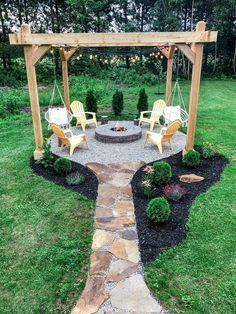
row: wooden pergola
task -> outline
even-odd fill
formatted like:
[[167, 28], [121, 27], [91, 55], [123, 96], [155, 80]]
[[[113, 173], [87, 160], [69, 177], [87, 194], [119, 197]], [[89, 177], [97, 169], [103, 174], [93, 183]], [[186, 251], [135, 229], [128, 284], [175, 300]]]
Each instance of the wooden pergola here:
[[[36, 65], [52, 46], [60, 48], [60, 54], [62, 65], [62, 70], [64, 90], [64, 101], [68, 109], [70, 105], [68, 74], [68, 61], [79, 47], [99, 47], [146, 46], [155, 46], [160, 47], [163, 54], [167, 59], [166, 98], [169, 102], [171, 91], [173, 56], [176, 48], [180, 49], [192, 64], [192, 78], [189, 105], [189, 118], [188, 123], [186, 145], [185, 149], [189, 150], [193, 149], [194, 143], [199, 92], [201, 73], [203, 49], [204, 43], [212, 42], [216, 42], [217, 38], [217, 31], [205, 31], [205, 22], [201, 21], [197, 23], [196, 31], [192, 32], [167, 32], [109, 33], [58, 33], [32, 34], [29, 25], [23, 24], [19, 33], [11, 34], [9, 36], [11, 44], [24, 46], [24, 50], [27, 74], [29, 91], [32, 115], [35, 141], [34, 159], [40, 159], [42, 155], [42, 150], [43, 138], [36, 75]], [[69, 45], [70, 51], [64, 47]]]

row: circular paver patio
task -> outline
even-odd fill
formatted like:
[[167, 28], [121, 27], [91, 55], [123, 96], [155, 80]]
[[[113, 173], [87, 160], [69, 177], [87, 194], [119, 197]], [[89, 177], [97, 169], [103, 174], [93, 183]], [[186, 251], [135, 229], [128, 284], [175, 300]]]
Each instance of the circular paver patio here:
[[[172, 139], [173, 151], [170, 150], [168, 144], [163, 143], [163, 155], [160, 154], [156, 146], [149, 142], [147, 143], [145, 149], [143, 144], [145, 135], [149, 129], [148, 125], [142, 126], [142, 138], [136, 141], [129, 143], [101, 143], [95, 139], [95, 127], [91, 125], [87, 127], [85, 132], [86, 134], [90, 150], [86, 149], [86, 145], [82, 144], [79, 148], [75, 149], [74, 154], [70, 157], [68, 147], [61, 150], [58, 146], [58, 141], [55, 135], [51, 136], [52, 152], [60, 156], [66, 157], [74, 161], [84, 165], [91, 162], [106, 164], [117, 162], [126, 162], [143, 161], [147, 163], [170, 156], [179, 152], [184, 148], [186, 140], [186, 135], [181, 132], [176, 132]], [[80, 128], [72, 128], [73, 134], [79, 134], [83, 133]], [[155, 127], [153, 132], [160, 132], [160, 127]], [[110, 122], [111, 127], [115, 124]]]

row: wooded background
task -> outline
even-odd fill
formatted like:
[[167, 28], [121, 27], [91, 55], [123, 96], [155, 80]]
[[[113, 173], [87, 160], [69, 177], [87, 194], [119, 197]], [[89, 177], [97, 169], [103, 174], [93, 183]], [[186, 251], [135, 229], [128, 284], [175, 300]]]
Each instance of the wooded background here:
[[[126, 1], [120, 0], [54, 0], [44, 1], [24, 0], [4, 1], [0, 0], [0, 66], [2, 74], [0, 80], [4, 81], [5, 74], [13, 73], [14, 77], [18, 75], [18, 71], [19, 66], [24, 66], [22, 47], [9, 46], [8, 34], [17, 31], [22, 23], [29, 23], [33, 32], [97, 32], [138, 31], [142, 32], [149, 31], [190, 31], [195, 29], [196, 23], [200, 20], [204, 20], [207, 24], [207, 29], [215, 30], [219, 30], [218, 43], [206, 44], [204, 49], [203, 70], [203, 75], [220, 77], [221, 75], [234, 76], [236, 72], [236, 0], [159, 0], [130, 0]], [[125, 65], [130, 67], [129, 58], [130, 50], [120, 51], [126, 60]], [[141, 60], [145, 50], [140, 49], [137, 51]], [[60, 66], [56, 55], [56, 66], [58, 72]], [[184, 66], [187, 77], [189, 70], [187, 65]], [[107, 49], [105, 53], [114, 53]], [[102, 63], [98, 61], [98, 66], [102, 67]]]

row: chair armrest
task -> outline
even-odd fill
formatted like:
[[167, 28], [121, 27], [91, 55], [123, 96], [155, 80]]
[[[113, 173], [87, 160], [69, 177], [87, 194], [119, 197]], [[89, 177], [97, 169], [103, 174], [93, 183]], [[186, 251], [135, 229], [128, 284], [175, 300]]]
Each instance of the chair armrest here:
[[144, 115], [145, 114], [153, 112], [151, 111], [144, 111], [140, 112], [140, 119], [142, 119]]
[[163, 132], [166, 132], [167, 128], [168, 127], [164, 127], [160, 130], [160, 134], [163, 135]]
[[96, 114], [97, 113], [91, 112], [85, 112], [85, 114], [89, 114], [94, 116], [95, 118]]
[[155, 135], [156, 133], [155, 132], [147, 131], [146, 134], [149, 135]]
[[73, 132], [69, 129], [68, 129], [64, 131], [65, 135], [66, 133], [70, 133], [71, 137], [74, 136]]

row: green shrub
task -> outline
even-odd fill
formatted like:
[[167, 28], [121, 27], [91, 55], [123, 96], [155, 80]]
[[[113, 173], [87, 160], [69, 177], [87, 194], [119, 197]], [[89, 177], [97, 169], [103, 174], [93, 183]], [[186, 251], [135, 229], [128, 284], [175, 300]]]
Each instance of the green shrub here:
[[208, 159], [214, 158], [213, 157], [217, 154], [216, 149], [212, 143], [206, 142], [204, 144], [203, 142], [202, 154], [203, 158]]
[[169, 217], [171, 212], [169, 203], [168, 202], [165, 198], [161, 197], [157, 197], [157, 198], [152, 199], [148, 204], [146, 211], [147, 215], [149, 218], [150, 219], [156, 223], [160, 223], [165, 221], [168, 220]]
[[144, 88], [140, 90], [138, 104], [137, 103], [137, 108], [140, 115], [141, 110], [142, 111], [147, 111], [148, 109], [148, 97], [146, 93]]
[[43, 167], [47, 168], [48, 167], [53, 165], [54, 159], [54, 158], [51, 151], [51, 144], [46, 141], [45, 140], [42, 146], [43, 152], [42, 158], [41, 159], [37, 161], [37, 163], [43, 165]]
[[189, 168], [193, 168], [198, 166], [200, 163], [200, 153], [196, 151], [192, 150], [191, 150], [184, 154], [184, 155], [182, 159], [182, 161], [183, 165]]
[[72, 170], [72, 165], [71, 161], [65, 158], [61, 157], [57, 159], [54, 164], [54, 168], [57, 173], [63, 176], [64, 176], [71, 172]]
[[86, 105], [87, 111], [92, 112], [98, 113], [97, 112], [97, 100], [94, 94], [94, 91], [93, 90], [89, 90], [87, 91], [86, 100]]
[[83, 174], [82, 174], [77, 171], [78, 172], [74, 172], [66, 176], [66, 181], [68, 185], [80, 185], [84, 183], [85, 182], [85, 178]]
[[123, 93], [117, 90], [114, 94], [113, 96], [112, 103], [112, 107], [114, 112], [116, 116], [119, 115], [117, 116], [121, 115], [121, 113], [124, 107], [123, 94]]
[[161, 161], [159, 162], [155, 162], [153, 165], [153, 169], [152, 178], [153, 182], [157, 185], [161, 185], [165, 184], [169, 182], [172, 176], [172, 172], [171, 167], [167, 162], [163, 162]]

